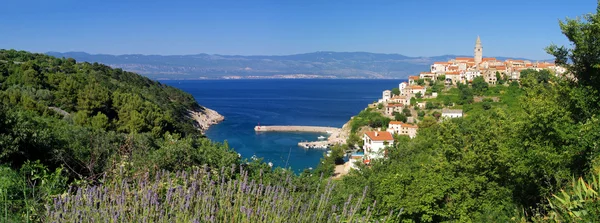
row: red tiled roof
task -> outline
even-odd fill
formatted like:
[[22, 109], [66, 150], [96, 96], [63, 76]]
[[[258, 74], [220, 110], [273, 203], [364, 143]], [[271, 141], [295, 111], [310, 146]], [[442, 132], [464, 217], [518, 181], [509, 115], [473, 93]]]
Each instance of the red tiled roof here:
[[409, 76], [409, 79], [412, 80], [418, 80], [419, 78], [419, 76]]
[[369, 131], [364, 133], [372, 140], [377, 141], [389, 141], [393, 140], [393, 138], [392, 134], [386, 131]]
[[418, 128], [418, 126], [416, 125], [404, 123], [400, 121], [390, 121], [389, 125], [390, 123], [390, 125], [394, 124], [395, 125], [399, 125], [403, 127], [410, 128]]
[[446, 72], [445, 75], [458, 75], [461, 73], [459, 72]]
[[497, 59], [495, 58], [482, 58], [482, 61], [494, 61]]
[[463, 61], [474, 61], [474, 58], [466, 57], [458, 57], [454, 60], [460, 61], [458, 60]]
[[414, 85], [410, 87], [413, 89], [422, 89], [425, 87], [417, 85]]

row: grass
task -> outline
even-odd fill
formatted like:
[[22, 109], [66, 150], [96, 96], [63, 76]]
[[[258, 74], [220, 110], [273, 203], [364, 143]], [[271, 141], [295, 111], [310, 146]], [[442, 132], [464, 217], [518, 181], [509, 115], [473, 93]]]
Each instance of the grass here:
[[75, 189], [55, 200], [47, 209], [47, 222], [240, 222], [388, 222], [388, 219], [371, 219], [373, 207], [363, 208], [362, 202], [366, 193], [366, 187], [362, 197], [354, 198], [351, 195], [343, 206], [337, 206], [330, 201], [335, 185], [331, 180], [302, 193], [288, 177], [286, 181], [275, 185], [264, 185], [258, 182], [248, 180], [248, 174], [242, 170], [239, 179], [229, 180], [224, 177], [211, 176], [210, 171], [199, 168], [193, 171], [182, 171], [174, 173], [159, 172], [152, 181], [148, 175], [135, 179], [127, 178], [95, 186], [88, 186]]

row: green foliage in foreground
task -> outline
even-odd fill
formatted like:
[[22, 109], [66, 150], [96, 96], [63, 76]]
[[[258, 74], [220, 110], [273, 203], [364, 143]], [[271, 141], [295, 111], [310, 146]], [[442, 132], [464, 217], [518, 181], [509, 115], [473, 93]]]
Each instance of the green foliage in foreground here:
[[293, 180], [293, 175], [286, 174], [275, 185], [259, 183], [249, 178], [246, 171], [241, 170], [237, 179], [231, 179], [225, 175], [215, 176], [205, 169], [195, 169], [191, 171], [182, 171], [174, 173], [160, 172], [153, 176], [147, 175], [135, 178], [116, 178], [98, 186], [81, 187], [54, 200], [48, 207], [45, 222], [79, 222], [83, 221], [100, 222], [270, 222], [389, 222], [389, 216], [394, 212], [387, 212], [387, 217], [379, 218], [373, 217], [373, 214], [383, 215], [375, 212], [374, 204], [362, 205], [365, 197], [348, 197], [344, 206], [337, 206], [331, 202], [331, 196], [335, 191], [334, 184], [330, 181], [321, 183], [316, 187], [300, 192], [303, 185], [297, 185]]
[[549, 219], [561, 222], [593, 222], [597, 220], [600, 215], [600, 196], [598, 193], [600, 190], [600, 174], [592, 174], [589, 180], [587, 181], [580, 177], [578, 180], [573, 179], [572, 183], [568, 189], [568, 191], [562, 190], [557, 194], [553, 195], [549, 202], [550, 207], [550, 211], [548, 214]]

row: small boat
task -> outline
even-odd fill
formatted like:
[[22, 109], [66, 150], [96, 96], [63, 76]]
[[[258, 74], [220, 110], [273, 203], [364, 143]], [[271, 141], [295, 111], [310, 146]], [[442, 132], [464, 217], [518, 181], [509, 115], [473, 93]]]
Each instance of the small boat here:
[[325, 139], [327, 137], [321, 136], [319, 136], [318, 139], [321, 140]]

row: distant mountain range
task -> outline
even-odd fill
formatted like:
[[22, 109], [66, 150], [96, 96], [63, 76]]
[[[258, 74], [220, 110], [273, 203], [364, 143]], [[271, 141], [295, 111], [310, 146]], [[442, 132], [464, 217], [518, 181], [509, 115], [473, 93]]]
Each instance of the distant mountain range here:
[[[386, 54], [362, 52], [317, 52], [301, 54], [278, 56], [253, 56], [200, 54], [190, 55], [148, 55], [132, 54], [122, 55], [90, 54], [83, 52], [47, 52], [46, 54], [57, 57], [73, 58], [80, 62], [85, 61], [102, 63], [115, 68], [120, 68], [147, 76], [154, 79], [231, 79], [254, 78], [364, 78], [368, 79], [383, 78], [406, 78], [410, 75], [414, 75], [424, 71], [428, 71], [431, 64], [436, 61], [445, 61], [457, 57], [469, 57], [462, 55], [446, 55], [430, 57], [411, 57], [399, 54]], [[507, 57], [496, 57], [504, 61]], [[511, 58], [515, 59], [526, 59], [524, 58]]]

